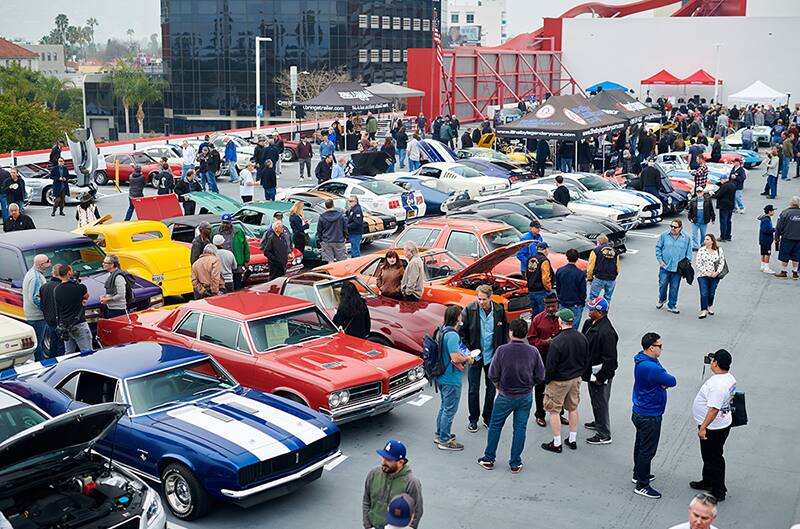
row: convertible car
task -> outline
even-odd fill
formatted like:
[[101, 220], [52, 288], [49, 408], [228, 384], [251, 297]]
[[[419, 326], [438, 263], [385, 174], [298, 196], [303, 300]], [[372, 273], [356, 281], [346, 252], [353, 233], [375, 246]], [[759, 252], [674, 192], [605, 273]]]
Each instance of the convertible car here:
[[146, 341], [177, 345], [209, 354], [245, 386], [281, 396], [310, 407], [339, 423], [384, 413], [420, 393], [427, 384], [419, 357], [385, 346], [352, 337], [338, 331], [329, 318], [311, 302], [259, 291], [244, 290], [191, 302], [176, 308], [142, 312], [130, 316], [101, 320], [97, 337], [104, 346]]
[[204, 354], [180, 347], [144, 342], [62, 358], [56, 363], [34, 364], [22, 375], [5, 376], [4, 387], [29, 398], [52, 416], [112, 401], [122, 404], [123, 418], [93, 448], [120, 465], [161, 484], [168, 507], [177, 518], [187, 520], [199, 518], [209, 511], [213, 499], [224, 500], [247, 506], [291, 491], [321, 476], [324, 465], [340, 457], [340, 431], [329, 419], [310, 409], [286, 399], [242, 387], [216, 362]]

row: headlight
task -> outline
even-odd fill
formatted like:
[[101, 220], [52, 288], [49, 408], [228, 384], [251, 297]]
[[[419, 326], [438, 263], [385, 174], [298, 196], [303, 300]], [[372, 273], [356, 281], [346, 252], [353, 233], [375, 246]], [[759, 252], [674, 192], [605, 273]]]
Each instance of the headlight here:
[[667, 200], [667, 204], [670, 205], [674, 202], [673, 201], [672, 197], [668, 197]]
[[412, 382], [416, 381], [417, 377], [417, 372], [415, 367], [414, 369], [412, 369], [407, 373], [407, 377], [410, 382]]
[[416, 369], [417, 373], [417, 379], [420, 380], [424, 378], [425, 376], [424, 369], [422, 366], [418, 366]]
[[151, 308], [158, 308], [162, 306], [163, 306], [163, 297], [162, 293], [157, 295], [151, 296], [149, 299], [149, 304]]
[[340, 392], [340, 403], [341, 405], [345, 405], [349, 402], [350, 398], [349, 391], [345, 390]]
[[164, 275], [162, 274], [154, 274], [152, 277], [152, 282], [158, 284], [162, 283], [164, 280]]
[[148, 490], [144, 503], [145, 507], [145, 520], [148, 527], [154, 524], [161, 515], [162, 505], [158, 496], [152, 490]]
[[337, 407], [341, 404], [341, 400], [339, 392], [334, 392], [329, 395], [328, 400], [329, 407], [333, 409]]
[[527, 312], [520, 315], [520, 318], [530, 324], [531, 320], [532, 320], [532, 316], [530, 312]]

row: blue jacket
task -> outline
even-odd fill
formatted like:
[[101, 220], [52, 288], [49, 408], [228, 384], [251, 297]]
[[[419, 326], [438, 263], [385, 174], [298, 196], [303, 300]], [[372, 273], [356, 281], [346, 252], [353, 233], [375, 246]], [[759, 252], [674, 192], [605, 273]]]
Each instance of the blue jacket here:
[[236, 146], [232, 140], [229, 140], [226, 144], [224, 158], [227, 161], [237, 161], [237, 155]]
[[673, 238], [669, 230], [664, 232], [660, 235], [656, 244], [655, 251], [656, 258], [659, 263], [663, 261], [666, 265], [665, 269], [671, 272], [676, 272], [679, 262], [686, 257], [689, 261], [693, 261], [691, 239], [682, 229], [677, 239]]
[[586, 301], [586, 273], [573, 264], [568, 264], [559, 268], [555, 275], [556, 289], [560, 304], [564, 306], [575, 306], [579, 305], [583, 306]]
[[[537, 253], [536, 245], [535, 243], [526, 246], [520, 249], [517, 254], [517, 257], [520, 262], [522, 276], [525, 277], [526, 273], [528, 260]], [[529, 241], [533, 241], [540, 242], [544, 240], [540, 234], [534, 238], [533, 234], [529, 231], [520, 238], [520, 242]]]
[[357, 204], [346, 211], [346, 226], [348, 233], [352, 235], [363, 234], [363, 211], [360, 205]]
[[774, 238], [775, 229], [772, 223], [771, 217], [765, 214], [758, 217], [760, 221], [759, 236], [759, 244], [771, 244]]
[[633, 412], [645, 416], [662, 416], [666, 407], [667, 397], [666, 388], [675, 387], [677, 383], [675, 377], [669, 374], [660, 363], [658, 359], [653, 358], [640, 351], [634, 358], [634, 383], [632, 396], [633, 406]]

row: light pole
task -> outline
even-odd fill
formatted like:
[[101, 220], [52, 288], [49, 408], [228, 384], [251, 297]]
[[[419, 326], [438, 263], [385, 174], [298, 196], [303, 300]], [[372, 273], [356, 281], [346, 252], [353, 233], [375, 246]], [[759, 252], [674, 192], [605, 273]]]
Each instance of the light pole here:
[[720, 85], [719, 76], [719, 51], [722, 43], [715, 43], [715, 70], [714, 77], [715, 75], [714, 96], [714, 100], [715, 104], [719, 104], [719, 83]]
[[261, 37], [257, 36], [255, 39], [255, 50], [256, 72], [256, 91], [255, 100], [256, 108], [255, 106], [256, 118], [256, 131], [260, 130], [261, 126], [261, 118], [263, 115], [263, 107], [261, 104], [261, 94], [260, 71], [260, 61], [261, 57], [260, 50], [260, 46], [261, 42], [272, 42], [272, 39], [268, 37]]

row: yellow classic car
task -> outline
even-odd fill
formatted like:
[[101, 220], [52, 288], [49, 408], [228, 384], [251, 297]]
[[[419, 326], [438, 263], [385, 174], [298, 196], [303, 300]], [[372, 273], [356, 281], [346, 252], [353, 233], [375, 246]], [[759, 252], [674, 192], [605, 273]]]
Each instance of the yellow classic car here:
[[99, 220], [95, 224], [81, 227], [72, 232], [90, 237], [107, 253], [114, 254], [119, 258], [122, 269], [153, 282], [161, 287], [164, 297], [185, 295], [193, 292], [191, 281], [190, 248], [185, 245], [171, 240], [169, 231], [164, 223], [149, 220], [120, 222], [108, 222], [111, 217], [107, 216]]

